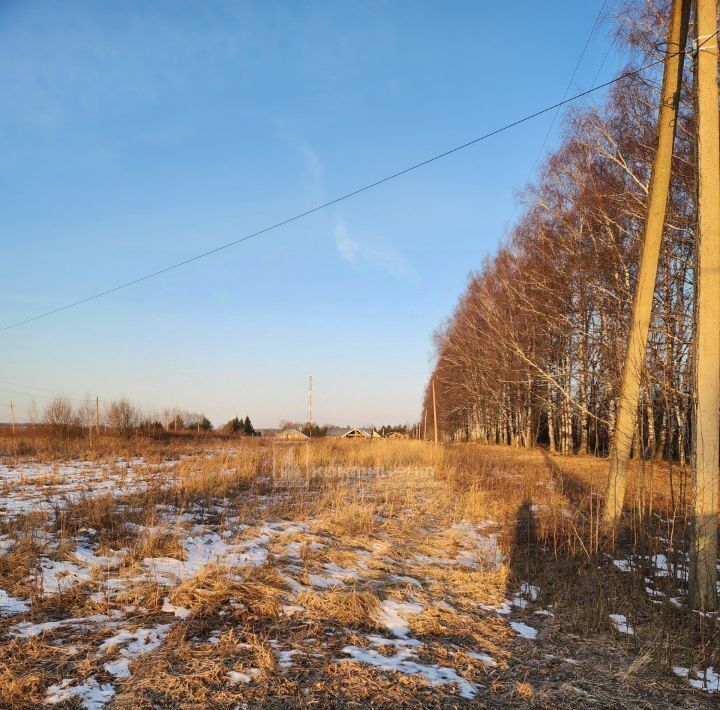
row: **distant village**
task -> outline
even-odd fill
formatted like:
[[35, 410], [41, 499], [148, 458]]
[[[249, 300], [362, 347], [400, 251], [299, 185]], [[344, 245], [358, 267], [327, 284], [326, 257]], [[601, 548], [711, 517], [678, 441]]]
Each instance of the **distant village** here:
[[405, 439], [410, 438], [405, 427], [383, 427], [379, 430], [373, 427], [321, 427], [305, 425], [304, 428], [289, 426], [278, 429], [260, 429], [261, 436], [287, 441], [299, 441], [319, 437], [343, 439]]

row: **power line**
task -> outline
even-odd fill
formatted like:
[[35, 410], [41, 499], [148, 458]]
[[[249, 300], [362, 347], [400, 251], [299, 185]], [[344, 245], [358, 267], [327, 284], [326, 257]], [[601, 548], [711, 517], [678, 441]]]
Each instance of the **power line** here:
[[74, 402], [95, 402], [97, 398], [101, 402], [106, 401], [100, 398], [88, 396], [84, 398], [70, 397], [60, 392], [55, 393], [53, 396], [17, 390], [8, 389], [4, 388], [0, 388], [0, 392], [7, 394], [17, 395], [27, 397], [31, 399], [39, 399], [51, 401], [59, 398], [68, 400]]
[[590, 85], [593, 86], [597, 80], [609, 57], [617, 41], [617, 36], [615, 36], [612, 41], [607, 50], [599, 67], [598, 68]]
[[[60, 313], [119, 291], [177, 269], [287, 225], [391, 181], [430, 164], [459, 152], [561, 107], [661, 64], [671, 55], [667, 54], [664, 58], [653, 61], [637, 69], [626, 72], [612, 79], [541, 109], [468, 141], [342, 195], [244, 236], [158, 270], [59, 307], [26, 319], [0, 327], [1, 333]], [[703, 44], [716, 35], [704, 39]], [[674, 54], [679, 54], [683, 49]]]
[[[0, 380], [0, 384], [13, 386], [14, 387], [19, 387], [25, 389], [36, 390], [36, 391], [54, 394], [58, 394], [61, 392], [55, 389], [39, 387], [34, 385], [28, 385], [20, 383]], [[82, 393], [70, 391], [67, 391], [67, 394], [72, 395], [83, 396]], [[64, 397], [64, 392], [62, 393]]]
[[[606, 52], [604, 57], [590, 85], [593, 86], [597, 80], [607, 60], [617, 41], [617, 37], [614, 37]], [[589, 101], [593, 102], [592, 97]], [[586, 104], [583, 102], [583, 106]]]
[[[572, 86], [592, 38], [598, 26], [608, 0], [603, 0], [592, 27], [563, 94], [562, 99], [565, 99]], [[549, 125], [525, 182], [527, 183], [535, 172], [560, 111], [561, 106], [558, 106]], [[597, 79], [597, 73], [591, 85], [591, 88]], [[517, 203], [513, 214], [513, 218], [517, 208]], [[606, 56], [601, 66], [605, 63]]]

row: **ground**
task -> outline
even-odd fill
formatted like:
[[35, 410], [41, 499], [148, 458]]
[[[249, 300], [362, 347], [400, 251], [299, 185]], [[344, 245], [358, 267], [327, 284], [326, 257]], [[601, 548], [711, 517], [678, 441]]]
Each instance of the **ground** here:
[[[287, 444], [209, 439], [182, 443], [124, 443], [122, 456], [110, 441], [78, 454], [20, 449], [0, 463], [2, 527], [0, 549], [0, 704], [11, 709], [44, 706], [97, 708], [412, 707], [694, 708], [715, 706], [720, 683], [710, 663], [719, 668], [714, 618], [698, 619], [683, 606], [682, 564], [674, 553], [662, 559], [639, 543], [632, 512], [626, 538], [613, 541], [612, 555], [593, 530], [603, 466], [598, 460], [552, 457], [543, 452], [465, 445], [438, 447], [414, 441]], [[664, 500], [661, 469], [649, 500]]]

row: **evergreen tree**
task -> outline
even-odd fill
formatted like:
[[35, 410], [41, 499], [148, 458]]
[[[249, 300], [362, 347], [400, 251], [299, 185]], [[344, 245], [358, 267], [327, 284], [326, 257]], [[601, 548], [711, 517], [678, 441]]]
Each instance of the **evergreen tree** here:
[[243, 426], [244, 431], [245, 435], [254, 436], [256, 432], [250, 420], [249, 416], [246, 416]]

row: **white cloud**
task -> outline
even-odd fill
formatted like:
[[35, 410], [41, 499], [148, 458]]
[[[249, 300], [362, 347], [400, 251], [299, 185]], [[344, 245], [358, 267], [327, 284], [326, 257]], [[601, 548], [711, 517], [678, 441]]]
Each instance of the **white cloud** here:
[[319, 155], [311, 146], [300, 137], [280, 119], [273, 119], [273, 123], [278, 136], [300, 154], [302, 158], [304, 173], [304, 184], [308, 188], [309, 194], [308, 200], [313, 203], [319, 203], [324, 201], [324, 171], [323, 164]]
[[354, 263], [357, 255], [360, 250], [360, 244], [351, 238], [344, 221], [341, 219], [336, 223], [335, 230], [335, 242], [339, 253], [342, 258], [349, 263]]
[[394, 247], [382, 244], [364, 242], [362, 244], [351, 236], [344, 219], [340, 218], [336, 223], [335, 230], [335, 241], [338, 252], [342, 259], [359, 269], [368, 267], [380, 271], [397, 278], [413, 280], [417, 279], [417, 274], [407, 262], [403, 255]]

